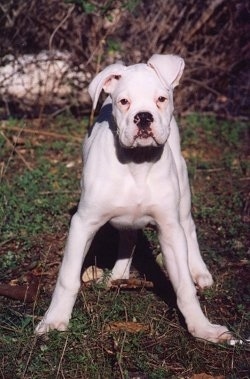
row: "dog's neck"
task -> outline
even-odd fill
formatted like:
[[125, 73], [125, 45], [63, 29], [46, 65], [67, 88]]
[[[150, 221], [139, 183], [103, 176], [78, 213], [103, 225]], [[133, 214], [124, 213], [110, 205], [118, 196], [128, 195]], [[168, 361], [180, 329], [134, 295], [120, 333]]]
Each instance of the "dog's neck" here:
[[151, 170], [155, 168], [155, 163], [160, 159], [163, 152], [164, 147], [154, 147], [150, 146], [146, 147], [124, 148], [120, 143], [116, 135], [115, 142], [116, 154], [117, 158], [122, 165], [127, 168], [134, 180], [138, 189], [140, 187], [144, 188], [146, 184], [148, 176]]
[[147, 162], [150, 163], [154, 163], [159, 160], [161, 156], [163, 151], [163, 147], [154, 147], [150, 146], [146, 147], [142, 147], [130, 148], [132, 149], [122, 147], [117, 137], [116, 136], [115, 141], [116, 151], [118, 160], [123, 164], [128, 164], [130, 163], [139, 164]]

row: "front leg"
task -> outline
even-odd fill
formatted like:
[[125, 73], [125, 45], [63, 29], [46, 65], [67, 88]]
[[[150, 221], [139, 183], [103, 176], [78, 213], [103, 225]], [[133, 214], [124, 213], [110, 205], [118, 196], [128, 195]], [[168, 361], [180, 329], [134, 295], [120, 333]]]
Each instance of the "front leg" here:
[[92, 218], [84, 213], [77, 212], [73, 217], [71, 223], [67, 242], [55, 289], [53, 294], [51, 303], [41, 322], [38, 324], [35, 330], [36, 334], [44, 334], [50, 330], [55, 329], [62, 331], [66, 330], [71, 316], [72, 311], [80, 285], [80, 275], [83, 262], [94, 236], [100, 225]]
[[193, 336], [214, 342], [217, 342], [230, 339], [231, 336], [226, 327], [218, 325], [212, 325], [202, 312], [196, 293], [196, 290], [188, 266], [188, 257], [186, 237], [182, 227], [177, 220], [172, 220], [169, 222], [164, 222], [164, 224], [159, 225], [159, 238], [166, 267], [177, 297], [177, 304], [185, 319], [189, 331]]

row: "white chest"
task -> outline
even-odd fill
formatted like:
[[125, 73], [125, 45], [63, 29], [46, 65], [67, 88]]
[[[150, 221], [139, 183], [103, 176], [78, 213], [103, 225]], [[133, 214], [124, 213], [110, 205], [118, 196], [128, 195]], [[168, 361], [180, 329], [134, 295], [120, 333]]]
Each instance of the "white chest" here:
[[138, 229], [143, 227], [150, 223], [154, 223], [153, 211], [155, 204], [155, 200], [151, 192], [151, 188], [146, 186], [141, 188], [131, 187], [130, 191], [128, 188], [124, 188], [124, 192], [120, 194], [121, 196], [116, 197], [113, 207], [112, 206], [110, 221], [112, 225], [118, 228], [129, 228]]

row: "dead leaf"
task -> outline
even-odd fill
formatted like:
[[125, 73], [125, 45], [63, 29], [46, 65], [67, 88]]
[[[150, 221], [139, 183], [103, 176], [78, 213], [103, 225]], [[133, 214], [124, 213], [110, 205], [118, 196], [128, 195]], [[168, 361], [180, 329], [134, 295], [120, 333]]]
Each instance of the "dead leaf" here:
[[82, 276], [82, 282], [86, 284], [90, 282], [96, 281], [102, 278], [104, 273], [102, 269], [95, 266], [89, 266], [84, 272]]
[[25, 139], [19, 136], [14, 136], [16, 135], [12, 136], [12, 139], [13, 143], [15, 146], [20, 145], [25, 145], [25, 141], [26, 143]]
[[106, 331], [116, 332], [117, 331], [125, 331], [130, 333], [147, 332], [150, 330], [150, 326], [147, 324], [140, 323], [136, 322], [112, 322], [108, 324], [107, 324], [105, 330], [106, 328]]
[[225, 379], [225, 377], [223, 376], [212, 376], [208, 374], [204, 373], [199, 373], [201, 374], [195, 374], [189, 379]]

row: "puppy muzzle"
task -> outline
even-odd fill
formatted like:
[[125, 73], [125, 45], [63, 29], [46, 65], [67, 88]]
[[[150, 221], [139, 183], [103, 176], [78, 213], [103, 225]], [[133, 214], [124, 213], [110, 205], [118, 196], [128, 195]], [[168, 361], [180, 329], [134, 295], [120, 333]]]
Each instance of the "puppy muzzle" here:
[[154, 122], [154, 118], [152, 114], [148, 112], [138, 112], [134, 117], [134, 124], [137, 126], [138, 130], [137, 135], [136, 133], [136, 138], [144, 138], [153, 137], [153, 133], [151, 127], [152, 123]]
[[144, 129], [144, 130], [149, 128], [151, 124], [154, 120], [153, 116], [151, 113], [147, 112], [138, 112], [134, 117], [134, 122], [140, 129]]

